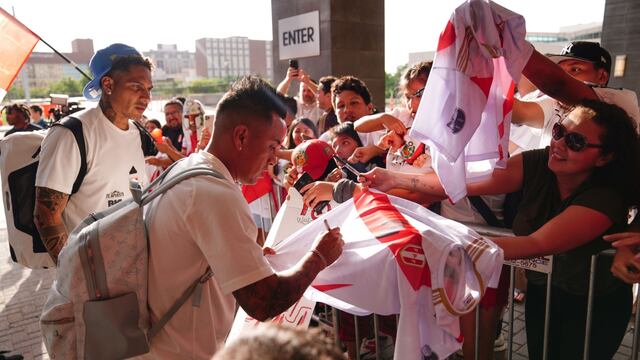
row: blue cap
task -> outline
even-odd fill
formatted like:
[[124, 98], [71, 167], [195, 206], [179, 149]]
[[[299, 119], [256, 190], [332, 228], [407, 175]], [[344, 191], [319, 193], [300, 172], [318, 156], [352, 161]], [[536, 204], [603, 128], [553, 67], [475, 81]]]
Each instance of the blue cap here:
[[100, 81], [111, 69], [115, 60], [120, 57], [129, 56], [141, 56], [143, 55], [134, 48], [124, 44], [116, 43], [96, 52], [90, 61], [89, 66], [94, 78], [84, 87], [83, 94], [86, 99], [93, 100], [99, 98], [101, 95], [101, 90]]

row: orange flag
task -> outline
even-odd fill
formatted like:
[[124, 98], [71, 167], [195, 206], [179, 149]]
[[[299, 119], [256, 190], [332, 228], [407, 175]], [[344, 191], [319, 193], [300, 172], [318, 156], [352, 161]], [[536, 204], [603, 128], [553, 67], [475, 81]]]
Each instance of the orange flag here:
[[0, 102], [3, 99], [17, 75], [40, 38], [28, 28], [0, 7], [0, 55], [0, 87]]

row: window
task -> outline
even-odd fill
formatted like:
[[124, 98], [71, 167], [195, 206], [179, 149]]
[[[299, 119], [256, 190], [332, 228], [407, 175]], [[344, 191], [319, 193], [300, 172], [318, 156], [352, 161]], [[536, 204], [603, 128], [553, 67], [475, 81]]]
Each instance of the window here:
[[615, 59], [614, 72], [614, 77], [623, 77], [625, 72], [626, 64], [626, 55], [616, 55]]

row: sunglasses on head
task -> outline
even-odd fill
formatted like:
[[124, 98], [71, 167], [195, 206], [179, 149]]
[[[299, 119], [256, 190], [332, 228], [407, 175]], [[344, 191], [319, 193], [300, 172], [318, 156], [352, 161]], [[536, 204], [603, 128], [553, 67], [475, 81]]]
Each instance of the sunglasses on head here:
[[588, 143], [586, 137], [582, 134], [575, 132], [568, 132], [566, 128], [558, 121], [553, 127], [552, 132], [552, 136], [555, 141], [559, 141], [560, 139], [564, 138], [566, 144], [569, 149], [575, 152], [579, 152], [589, 147], [596, 148], [601, 148], [604, 146], [602, 144], [598, 144]]

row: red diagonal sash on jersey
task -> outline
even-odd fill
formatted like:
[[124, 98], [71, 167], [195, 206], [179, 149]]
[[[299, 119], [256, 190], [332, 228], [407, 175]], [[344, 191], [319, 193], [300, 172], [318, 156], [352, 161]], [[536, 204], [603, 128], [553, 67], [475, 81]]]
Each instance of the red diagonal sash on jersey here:
[[403, 273], [412, 287], [416, 291], [423, 285], [431, 286], [430, 272], [422, 246], [422, 236], [406, 219], [391, 202], [386, 194], [374, 192], [364, 192], [358, 197], [354, 199], [355, 206], [359, 214], [360, 218], [377, 240], [387, 245]]

